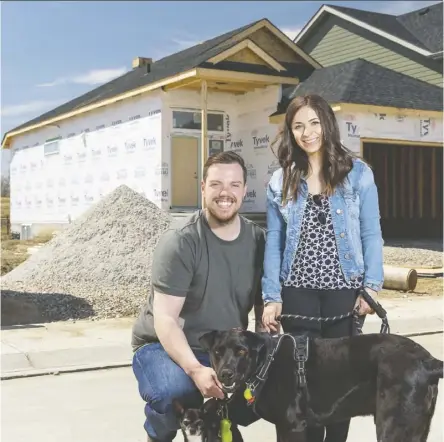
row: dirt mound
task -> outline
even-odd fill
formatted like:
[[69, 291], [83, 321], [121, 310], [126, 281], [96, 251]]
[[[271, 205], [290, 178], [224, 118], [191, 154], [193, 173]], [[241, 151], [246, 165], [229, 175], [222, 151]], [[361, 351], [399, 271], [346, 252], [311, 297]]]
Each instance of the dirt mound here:
[[108, 195], [23, 263], [1, 278], [2, 290], [14, 291], [14, 297], [26, 294], [27, 301], [31, 295], [42, 315], [50, 320], [61, 320], [85, 317], [85, 308], [80, 306], [79, 302], [72, 302], [73, 299], [83, 299], [90, 307], [90, 315], [103, 318], [123, 316], [136, 314], [145, 300], [151, 283], [151, 263], [153, 251], [161, 234], [170, 226], [174, 219], [140, 194], [123, 185]]

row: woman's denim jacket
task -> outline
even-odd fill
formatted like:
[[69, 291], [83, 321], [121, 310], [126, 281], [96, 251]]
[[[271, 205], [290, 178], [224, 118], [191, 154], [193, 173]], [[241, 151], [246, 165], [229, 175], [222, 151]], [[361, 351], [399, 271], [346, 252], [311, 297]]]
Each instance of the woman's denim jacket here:
[[[349, 281], [363, 275], [363, 286], [380, 291], [383, 284], [383, 243], [380, 222], [378, 195], [372, 170], [362, 160], [354, 159], [352, 168], [343, 185], [336, 189], [330, 198], [332, 218], [340, 262], [344, 276]], [[281, 285], [288, 277], [298, 246], [308, 191], [307, 182], [302, 178], [297, 201], [293, 202], [290, 198], [284, 206], [281, 201], [282, 195], [283, 171], [281, 168], [274, 172], [267, 187], [267, 233], [262, 284], [262, 289], [264, 302], [281, 302]]]

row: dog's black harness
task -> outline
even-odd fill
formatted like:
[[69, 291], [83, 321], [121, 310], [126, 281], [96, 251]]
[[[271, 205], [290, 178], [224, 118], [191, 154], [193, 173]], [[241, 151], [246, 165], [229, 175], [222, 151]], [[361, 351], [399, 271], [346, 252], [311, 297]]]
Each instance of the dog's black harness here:
[[[292, 339], [294, 346], [294, 360], [298, 363], [297, 372], [300, 389], [306, 390], [307, 386], [305, 364], [307, 362], [309, 353], [309, 339], [307, 335], [298, 336], [294, 336], [290, 334], [283, 334], [271, 338], [272, 349], [268, 354], [264, 363], [261, 367], [258, 373], [253, 376], [250, 380], [246, 382], [246, 388], [244, 396], [249, 406], [255, 411], [257, 399], [268, 377], [268, 371], [284, 338], [288, 338]], [[382, 322], [380, 333], [385, 334], [390, 333], [390, 328], [387, 317], [387, 313], [383, 307], [368, 294], [364, 288], [360, 288], [359, 293], [380, 318]], [[348, 317], [353, 316], [357, 334], [362, 334], [362, 330], [357, 311], [355, 310], [347, 314], [339, 316], [324, 318], [317, 318], [298, 315], [282, 315], [277, 319], [286, 318], [293, 318], [321, 321], [321, 322], [336, 321]]]
[[268, 373], [271, 365], [274, 360], [275, 356], [281, 345], [283, 339], [288, 338], [292, 340], [294, 345], [294, 359], [298, 364], [297, 372], [300, 388], [306, 388], [306, 379], [305, 364], [308, 358], [309, 348], [309, 340], [308, 336], [294, 336], [290, 334], [282, 334], [282, 335], [271, 337], [270, 341], [272, 349], [268, 354], [263, 365], [261, 366], [259, 370], [251, 379], [246, 382], [246, 389], [244, 393], [244, 396], [249, 406], [255, 411], [257, 399], [268, 377]]

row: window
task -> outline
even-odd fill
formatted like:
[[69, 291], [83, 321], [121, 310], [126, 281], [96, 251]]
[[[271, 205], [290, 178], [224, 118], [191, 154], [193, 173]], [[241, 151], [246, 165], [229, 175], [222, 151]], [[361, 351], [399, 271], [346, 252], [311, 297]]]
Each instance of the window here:
[[[173, 128], [180, 129], [201, 130], [202, 126], [201, 121], [201, 111], [194, 112], [190, 111], [173, 111]], [[223, 114], [208, 113], [207, 118], [207, 130], [212, 131], [223, 132], [224, 128], [224, 118]]]
[[58, 140], [47, 141], [44, 146], [44, 154], [45, 156], [49, 155], [58, 154], [60, 151], [59, 140], [57, 139]]
[[173, 128], [184, 129], [188, 129], [201, 130], [201, 116], [200, 112], [175, 111], [173, 111]]
[[207, 130], [210, 131], [215, 131], [222, 132], [224, 129], [224, 118], [223, 114], [210, 114], [210, 112], [207, 116], [207, 126], [208, 124]]
[[210, 139], [209, 142], [209, 156], [220, 153], [223, 151], [224, 143], [222, 140], [214, 140]]

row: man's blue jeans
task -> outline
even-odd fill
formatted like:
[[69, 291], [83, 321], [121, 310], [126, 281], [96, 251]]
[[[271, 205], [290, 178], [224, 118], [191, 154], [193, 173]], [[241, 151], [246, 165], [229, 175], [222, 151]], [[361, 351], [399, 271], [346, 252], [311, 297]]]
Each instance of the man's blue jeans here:
[[[194, 383], [186, 374], [168, 355], [159, 342], [142, 346], [134, 354], [132, 368], [138, 383], [139, 392], [142, 398], [146, 402], [145, 409], [146, 422], [143, 426], [150, 437], [161, 442], [172, 442], [179, 428], [179, 424], [172, 406], [172, 399], [179, 399], [185, 407], [199, 407], [204, 400]], [[241, 394], [238, 400], [231, 401], [229, 409], [230, 417], [234, 422], [244, 426], [254, 422], [259, 419], [245, 404]], [[208, 354], [202, 352], [194, 352], [201, 365], [210, 366]]]

